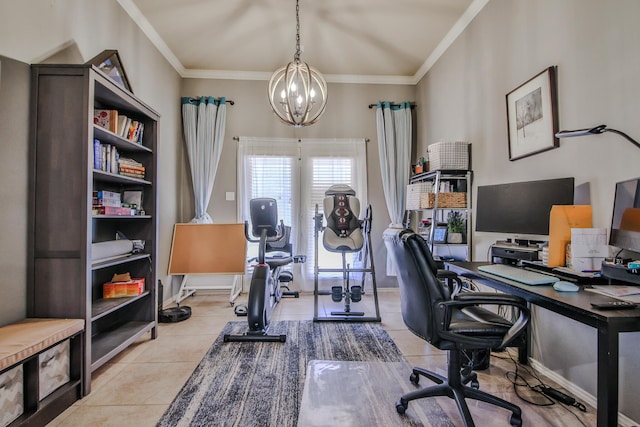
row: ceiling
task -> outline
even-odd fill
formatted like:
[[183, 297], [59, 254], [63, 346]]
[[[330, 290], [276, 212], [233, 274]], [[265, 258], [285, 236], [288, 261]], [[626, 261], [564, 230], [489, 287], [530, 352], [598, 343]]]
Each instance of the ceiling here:
[[[301, 59], [320, 71], [329, 82], [337, 82], [415, 84], [489, 0], [300, 0], [300, 39], [302, 50]], [[123, 7], [179, 73], [184, 77], [190, 77], [267, 80], [273, 72], [293, 59], [296, 39], [295, 0], [118, 0]]]

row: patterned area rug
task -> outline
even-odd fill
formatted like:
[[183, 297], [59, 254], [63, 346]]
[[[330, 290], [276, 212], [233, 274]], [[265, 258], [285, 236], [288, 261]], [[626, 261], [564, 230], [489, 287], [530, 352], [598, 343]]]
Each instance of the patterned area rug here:
[[224, 343], [221, 337], [225, 334], [239, 334], [246, 330], [246, 322], [229, 322], [161, 419], [157, 426], [296, 426], [302, 398], [308, 362], [315, 359], [345, 361], [403, 362], [404, 358], [393, 341], [380, 325], [368, 323], [342, 323], [303, 321], [281, 321], [272, 323], [270, 334], [287, 334], [286, 343], [272, 342], [238, 342]]

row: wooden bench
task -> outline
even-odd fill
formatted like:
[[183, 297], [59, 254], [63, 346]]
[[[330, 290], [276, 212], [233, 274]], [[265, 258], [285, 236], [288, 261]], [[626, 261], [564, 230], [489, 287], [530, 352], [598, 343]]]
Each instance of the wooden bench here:
[[[43, 425], [49, 422], [82, 396], [82, 377], [81, 354], [83, 345], [84, 319], [29, 318], [15, 323], [0, 327], [0, 426]], [[22, 402], [22, 415], [16, 415], [19, 411]]]

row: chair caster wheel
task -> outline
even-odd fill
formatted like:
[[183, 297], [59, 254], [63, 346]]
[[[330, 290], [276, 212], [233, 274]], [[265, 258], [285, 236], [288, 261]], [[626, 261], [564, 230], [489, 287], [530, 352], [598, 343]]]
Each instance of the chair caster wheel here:
[[479, 389], [479, 382], [476, 380], [472, 380], [470, 383], [470, 387], [477, 390]]
[[408, 402], [405, 401], [401, 399], [401, 400], [396, 403], [396, 409], [399, 415], [400, 413], [401, 415], [405, 413], [408, 406]]
[[509, 421], [512, 426], [521, 427], [522, 425], [522, 419], [520, 415], [512, 414], [510, 417]]
[[412, 373], [409, 378], [410, 382], [415, 385], [417, 385], [419, 384], [419, 380], [420, 378], [418, 374], [414, 373]]

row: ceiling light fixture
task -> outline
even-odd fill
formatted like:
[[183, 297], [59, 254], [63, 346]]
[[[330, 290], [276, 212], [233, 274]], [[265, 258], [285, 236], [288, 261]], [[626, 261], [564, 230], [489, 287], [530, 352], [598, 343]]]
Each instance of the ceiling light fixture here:
[[593, 128], [584, 129], [576, 130], [566, 130], [556, 133], [556, 137], [558, 138], [573, 137], [600, 134], [605, 132], [609, 132], [617, 134], [623, 137], [629, 141], [637, 147], [640, 148], [640, 144], [635, 140], [625, 133], [614, 129], [609, 128], [605, 125], [600, 125]]
[[302, 127], [315, 123], [324, 112], [327, 100], [327, 83], [319, 72], [300, 59], [301, 52], [300, 41], [299, 0], [296, 0], [296, 49], [293, 61], [274, 72], [269, 83], [269, 102], [275, 114], [285, 123], [297, 127]]

